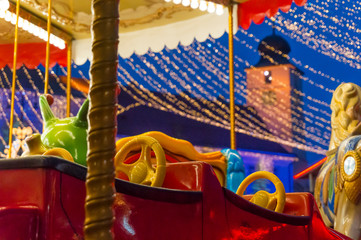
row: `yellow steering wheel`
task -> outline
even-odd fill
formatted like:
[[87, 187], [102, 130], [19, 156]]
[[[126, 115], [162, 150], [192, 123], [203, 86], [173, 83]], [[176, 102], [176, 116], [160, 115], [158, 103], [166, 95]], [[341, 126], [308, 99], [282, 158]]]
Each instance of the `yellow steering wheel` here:
[[285, 204], [285, 190], [283, 185], [279, 178], [275, 175], [269, 172], [264, 171], [260, 171], [252, 174], [245, 178], [240, 185], [236, 193], [241, 196], [243, 196], [244, 192], [249, 184], [258, 179], [267, 179], [271, 181], [275, 185], [276, 191], [271, 194], [263, 190], [261, 190], [254, 194], [254, 195], [250, 201], [255, 204], [262, 207], [281, 213], [283, 212]]
[[[157, 140], [151, 137], [147, 136], [141, 136], [134, 138], [125, 144], [118, 152], [115, 157], [115, 166], [117, 174], [120, 171], [124, 173], [128, 176], [130, 182], [157, 187], [161, 187], [163, 183], [165, 177], [166, 171], [166, 160], [165, 155], [163, 149]], [[124, 162], [128, 154], [132, 151], [139, 150], [137, 149], [141, 148], [141, 154], [138, 160], [131, 164], [125, 164]], [[151, 161], [151, 150], [153, 150], [155, 154], [157, 162], [156, 164], [156, 168], [153, 167]]]

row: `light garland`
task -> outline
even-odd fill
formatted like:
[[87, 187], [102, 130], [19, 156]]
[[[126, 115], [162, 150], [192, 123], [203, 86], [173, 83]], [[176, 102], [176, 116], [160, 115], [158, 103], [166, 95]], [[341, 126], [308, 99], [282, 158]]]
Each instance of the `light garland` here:
[[[312, 136], [312, 139], [316, 139], [316, 140], [321, 142], [323, 144], [321, 145], [327, 146], [327, 142], [326, 144], [325, 139], [319, 138]], [[266, 123], [268, 121], [268, 124], [274, 124], [276, 123], [270, 122], [268, 120], [269, 119], [265, 119]], [[214, 54], [212, 54], [210, 58], [214, 59]], [[210, 56], [209, 54], [205, 54], [205, 56]], [[260, 101], [258, 101], [259, 106], [260, 105]], [[279, 111], [279, 109], [274, 110], [277, 111]], [[298, 131], [298, 129], [295, 130]], [[237, 81], [236, 84], [237, 86]], [[247, 96], [242, 96], [245, 97]], [[237, 87], [236, 88], [237, 90]]]
[[[344, 63], [352, 67], [357, 69], [361, 69], [361, 64], [357, 62], [360, 61], [360, 57], [354, 51], [339, 45], [336, 43], [332, 43], [324, 39], [315, 38], [310, 35], [307, 28], [303, 28], [302, 25], [296, 29], [292, 29], [292, 26], [289, 21], [280, 21], [279, 24], [282, 28], [278, 27], [275, 28], [283, 34], [303, 44], [309, 48], [317, 52], [325, 55], [340, 62]], [[293, 33], [287, 33], [284, 29], [290, 30], [291, 28], [293, 31]]]
[[[361, 33], [360, 24], [361, 20], [360, 13], [360, 1], [351, 1], [329, 0], [327, 2], [315, 0], [307, 3], [304, 8], [292, 8], [287, 14], [279, 13], [275, 16], [275, 20], [277, 30], [299, 42], [314, 50], [338, 61], [346, 64], [356, 69], [360, 69], [361, 56], [357, 53], [361, 50], [361, 40], [358, 33]], [[270, 21], [266, 20], [267, 24], [271, 25]]]
[[[33, 112], [40, 122], [42, 119], [39, 113], [34, 108], [31, 101], [29, 100], [28, 95], [29, 94], [23, 94], [22, 97], [24, 97]], [[8, 85], [9, 86], [10, 86], [10, 82], [8, 78], [6, 73], [5, 73], [4, 69], [1, 69], [2, 74], [5, 80]], [[16, 83], [19, 87], [20, 92], [26, 92], [22, 86], [21, 85], [18, 78], [16, 78]], [[4, 87], [4, 86], [1, 81], [0, 86], [0, 87]], [[25, 70], [24, 66], [23, 66], [18, 70], [23, 69]], [[14, 97], [18, 100], [17, 96]]]
[[4, 11], [9, 9], [10, 5], [9, 1], [7, 0], [0, 0], [0, 11]]
[[[313, 85], [331, 93], [334, 91], [327, 88], [324, 88], [322, 85], [318, 84], [306, 77], [301, 75], [296, 71], [292, 69], [291, 71], [295, 74], [302, 80]], [[308, 99], [314, 101], [312, 102], [317, 103], [326, 107], [329, 108], [329, 104], [323, 101], [321, 101], [311, 97], [312, 96], [307, 96]], [[302, 97], [305, 97], [304, 93], [301, 93], [301, 92], [294, 89], [293, 91], [298, 95]], [[255, 53], [259, 52], [249, 45], [246, 46], [250, 49]], [[300, 62], [293, 58], [292, 57], [292, 61], [297, 63], [295, 64], [298, 65], [302, 66]], [[255, 68], [251, 65], [246, 61], [244, 61], [246, 65], [249, 68]], [[329, 76], [322, 73], [323, 72], [318, 71], [321, 75], [323, 77], [329, 78]], [[234, 57], [241, 62], [243, 62], [243, 60], [241, 59], [237, 56]], [[342, 82], [341, 81], [337, 79], [332, 78], [333, 81], [337, 80], [338, 83]], [[256, 42], [260, 42], [260, 40], [256, 38], [252, 35], [256, 41]], [[246, 32], [241, 29], [238, 31], [245, 34], [245, 33]], [[235, 40], [237, 41], [239, 40], [237, 36], [235, 36]], [[264, 56], [264, 53], [263, 55], [264, 57], [270, 59], [270, 56]], [[330, 114], [326, 114], [328, 118], [329, 116], [330, 118]], [[219, 47], [223, 48], [225, 47], [220, 45]], [[263, 42], [261, 44], [267, 45]], [[273, 58], [270, 60], [274, 62]], [[308, 68], [307, 64], [305, 68]]]
[[[141, 87], [141, 89], [150, 89], [155, 91], [162, 92], [170, 90], [173, 93], [183, 93], [189, 97], [182, 96], [182, 101], [177, 103], [178, 98], [167, 97], [167, 101], [156, 99], [151, 100], [152, 96], [151, 93], [142, 95], [137, 92], [137, 97], [139, 101], [128, 106], [122, 106], [118, 111], [123, 112], [129, 109], [151, 101], [150, 106], [158, 105], [160, 109], [174, 110], [163, 106], [171, 105], [181, 109], [183, 111], [187, 110], [186, 106], [189, 105], [194, 112], [190, 110], [189, 114], [199, 117], [212, 118], [213, 122], [224, 123], [218, 119], [223, 119], [227, 120], [227, 110], [226, 101], [213, 101], [218, 97], [224, 100], [228, 94], [228, 88], [224, 85], [228, 82], [227, 73], [227, 56], [222, 56], [222, 54], [227, 52], [217, 46], [213, 46], [208, 49], [208, 43], [196, 43], [189, 47], [191, 51], [184, 53], [189, 50], [182, 46], [175, 50], [165, 49], [159, 53], [154, 53], [150, 52], [141, 57], [132, 56], [128, 61], [134, 65], [128, 70], [131, 75], [140, 80], [139, 86], [135, 85], [133, 87]], [[298, 142], [305, 143], [305, 138], [308, 138], [306, 144], [311, 147], [315, 142], [317, 149], [319, 145], [326, 149], [330, 128], [330, 113], [328, 110], [329, 104], [319, 97], [309, 96], [295, 89], [291, 89], [291, 101], [297, 105], [292, 104], [291, 109], [294, 116], [292, 120], [292, 126], [294, 131], [301, 136], [294, 136], [294, 140]], [[309, 77], [300, 75], [297, 71], [291, 70], [293, 74], [297, 75], [303, 82], [308, 84], [304, 87], [313, 86], [320, 90], [320, 96], [324, 94], [330, 96], [335, 86], [341, 83], [342, 81], [314, 68], [313, 66], [309, 66], [294, 58], [289, 58], [292, 62], [313, 74], [329, 80], [331, 85], [321, 83]], [[237, 104], [241, 104], [246, 97], [245, 75], [240, 72], [236, 72], [235, 77], [239, 83], [236, 82], [237, 93], [240, 97]], [[188, 98], [203, 98], [209, 102], [208, 108], [215, 116], [204, 114], [198, 115], [199, 107], [203, 100], [192, 102]], [[241, 59], [235, 59], [235, 66], [240, 69], [245, 65], [250, 68], [254, 67], [246, 61]], [[244, 43], [244, 40], [238, 39], [238, 43], [250, 49], [254, 53], [258, 54], [256, 49], [252, 48], [251, 44]], [[154, 68], [161, 72], [166, 72], [161, 78], [160, 73], [147, 70], [147, 68]], [[282, 124], [287, 120], [281, 118], [279, 124], [289, 126], [290, 123]], [[300, 116], [305, 116], [305, 121], [300, 121], [296, 119]], [[340, 48], [336, 47], [342, 55], [342, 48], [348, 46], [345, 44]], [[211, 51], [218, 52], [210, 57], [207, 57]], [[270, 56], [263, 55], [264, 57], [276, 63]], [[280, 104], [280, 108], [273, 113], [275, 114], [282, 110], [283, 106]], [[359, 40], [353, 39], [357, 46]], [[260, 133], [254, 123], [254, 129]], [[255, 41], [260, 44], [260, 40], [255, 39]], [[179, 57], [178, 53], [182, 54], [182, 58]], [[190, 84], [189, 79], [195, 82]], [[260, 102], [255, 103], [260, 107]], [[252, 129], [247, 125], [247, 130]], [[129, 94], [133, 94], [133, 88]], [[238, 127], [244, 127], [240, 123]], [[334, 32], [334, 27], [330, 29]], [[219, 40], [215, 42], [219, 45]], [[126, 84], [131, 84], [132, 80]], [[160, 80], [155, 82], [154, 79]], [[235, 38], [239, 37], [239, 33]], [[201, 46], [194, 46], [198, 44]]]
[[[28, 126], [35, 132], [41, 131], [42, 125], [42, 118], [40, 114], [39, 106], [35, 107], [34, 104], [38, 103], [38, 98], [40, 95], [39, 89], [37, 87], [32, 76], [27, 68], [23, 65], [18, 71], [22, 71], [25, 75], [28, 82], [32, 89], [30, 90], [25, 90], [20, 81], [18, 77], [16, 80], [16, 84], [19, 89], [15, 95], [15, 102], [16, 106], [14, 114], [16, 120], [21, 128]], [[6, 101], [6, 103], [0, 105], [0, 118], [3, 122], [5, 127], [9, 128], [9, 123], [6, 109], [3, 109], [3, 105], [9, 104], [10, 95], [10, 91], [4, 87], [11, 86], [8, 76], [8, 74], [3, 67], [1, 70], [0, 85], [0, 98], [2, 102]], [[65, 117], [65, 112], [64, 103], [67, 99], [63, 96], [56, 95], [54, 98], [54, 102], [52, 106], [53, 111], [57, 117]], [[42, 81], [43, 74], [40, 69], [36, 68], [33, 72], [32, 74], [37, 74], [40, 79], [35, 79], [38, 81]], [[0, 142], [3, 146], [7, 146], [7, 141], [0, 134]], [[55, 82], [59, 85], [63, 84], [52, 70], [52, 75], [57, 81]], [[74, 97], [73, 102], [79, 103], [83, 100]], [[50, 88], [52, 93], [54, 93], [53, 89]], [[0, 148], [0, 153], [2, 150]], [[21, 115], [20, 117], [19, 112]]]
[[[139, 72], [144, 72], [141, 74], [145, 74], [146, 72], [147, 71], [143, 69], [145, 68], [141, 68], [141, 66], [137, 65], [139, 66], [135, 66], [134, 65], [133, 70]], [[150, 67], [150, 63], [146, 63], [146, 66]], [[126, 79], [129, 79], [130, 75], [127, 75]], [[160, 76], [160, 80], [162, 77], [163, 76]], [[130, 61], [125, 61], [128, 62], [132, 62]], [[172, 78], [174, 75], [173, 73]], [[163, 81], [165, 82], [168, 80]], [[173, 62], [173, 61], [174, 60], [170, 61]], [[161, 66], [160, 69], [162, 68]], [[144, 88], [143, 85], [142, 87]], [[142, 93], [144, 94], [143, 91]], [[155, 67], [154, 69], [156, 69]], [[128, 82], [127, 84], [129, 84]], [[146, 100], [148, 100], [147, 98]], [[225, 120], [227, 120], [226, 118]], [[149, 82], [148, 83], [149, 85]]]
[[[22, 114], [26, 119], [28, 124], [34, 128], [32, 129], [36, 129], [32, 122], [29, 118], [25, 112], [23, 108], [19, 102], [20, 102], [17, 95], [15, 93], [15, 102], [20, 110]], [[1, 80], [0, 85], [0, 87], [4, 89], [5, 90], [4, 92], [8, 100], [8, 104], [10, 104], [10, 99], [11, 99], [9, 95], [5, 89], [5, 87]], [[15, 111], [14, 113], [14, 117], [15, 115], [16, 119], [19, 123], [21, 127], [25, 127], [19, 117], [17, 113]], [[2, 70], [2, 74], [8, 85], [11, 86], [10, 82], [6, 74]]]
[[[217, 55], [216, 57], [214, 53], [213, 54], [205, 53], [204, 56], [205, 56], [211, 61], [215, 60], [216, 58], [216, 62], [224, 61], [223, 64], [224, 66], [227, 65], [227, 58], [226, 58], [228, 54], [225, 54], [221, 55], [221, 57], [217, 59]], [[236, 77], [237, 75], [244, 80], [245, 80], [245, 76], [242, 76], [238, 70], [236, 73]], [[235, 56], [236, 63], [237, 65], [237, 61], [242, 62], [243, 62], [243, 60], [237, 56]], [[248, 68], [255, 68], [248, 63], [248, 62], [245, 62]], [[246, 89], [245, 86], [237, 86], [239, 88], [235, 88], [237, 89]], [[218, 49], [224, 48], [224, 46], [220, 45], [218, 45], [217, 48]], [[295, 101], [297, 100], [295, 98], [291, 96], [292, 100]], [[198, 52], [202, 50], [198, 48]], [[304, 105], [304, 104], [301, 100], [301, 104]], [[237, 39], [236, 35], [235, 37], [235, 41]], [[226, 49], [222, 49], [226, 51], [228, 50]], [[218, 51], [217, 53], [219, 54], [220, 52]], [[236, 82], [236, 85], [239, 83], [237, 82]], [[327, 104], [325, 105], [328, 107], [329, 107]], [[293, 114], [296, 114], [294, 111]], [[326, 119], [325, 121], [327, 122]], [[244, 82], [245, 84], [245, 81]]]
[[202, 11], [207, 11], [210, 13], [214, 13], [218, 15], [223, 15], [224, 13], [224, 6], [220, 4], [216, 4], [212, 2], [210, 2], [203, 0], [165, 0], [165, 2], [172, 2], [175, 4], [181, 4], [186, 7], [190, 7], [194, 9], [198, 9]]
[[[40, 27], [35, 25], [27, 20], [19, 16], [18, 24], [19, 28], [20, 28], [41, 39], [45, 41], [47, 41], [47, 31]], [[15, 25], [16, 21], [16, 14], [6, 10], [5, 11], [0, 9], [0, 18], [1, 18]], [[53, 34], [50, 34], [50, 44], [51, 44], [60, 49], [65, 49], [65, 45], [66, 47], [65, 41], [58, 37]]]

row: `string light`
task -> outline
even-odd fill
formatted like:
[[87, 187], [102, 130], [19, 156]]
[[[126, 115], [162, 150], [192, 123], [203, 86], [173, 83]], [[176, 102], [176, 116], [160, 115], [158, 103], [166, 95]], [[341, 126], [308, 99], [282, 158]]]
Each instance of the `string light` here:
[[[32, 131], [37, 132], [41, 131], [42, 123], [42, 119], [39, 112], [40, 111], [39, 107], [34, 106], [38, 101], [40, 93], [28, 69], [24, 65], [17, 71], [23, 71], [25, 77], [23, 80], [27, 81], [32, 88], [31, 90], [25, 90], [18, 78], [16, 79], [16, 83], [19, 90], [15, 95], [15, 102], [16, 106], [14, 114], [16, 120], [21, 128], [25, 128], [27, 126], [31, 127]], [[6, 100], [6, 104], [9, 104], [10, 95], [10, 90], [6, 89], [4, 85], [10, 86], [10, 82], [8, 77], [8, 73], [6, 73], [4, 68], [1, 69], [0, 88], [0, 96], [1, 100]], [[61, 118], [66, 116], [64, 105], [65, 100], [66, 102], [65, 96], [58, 96], [54, 96], [54, 102], [52, 105], [52, 109], [56, 116]], [[9, 128], [9, 123], [6, 111], [2, 106], [4, 104], [0, 104], [0, 118], [4, 120], [5, 127]], [[35, 71], [40, 78], [39, 81], [43, 81], [42, 76], [40, 69], [36, 68]], [[56, 76], [57, 82], [55, 82], [59, 85], [64, 85], [59, 79], [55, 74], [52, 70], [52, 76], [55, 77]], [[0, 135], [0, 142], [5, 146], [7, 145], [7, 141]], [[81, 100], [75, 97], [74, 102], [81, 102]], [[50, 91], [54, 94], [52, 87]], [[59, 88], [64, 89], [64, 86], [62, 86]], [[21, 118], [19, 115], [20, 112]], [[6, 68], [9, 72], [8, 68]]]
[[361, 33], [359, 26], [361, 21], [360, 12], [360, 1], [349, 1], [329, 0], [326, 5], [321, 1], [317, 1], [307, 3], [304, 8], [293, 8], [286, 14], [280, 13], [275, 16], [275, 22], [266, 21], [268, 25], [277, 24], [276, 29], [285, 35], [305, 45], [309, 48], [314, 50], [340, 62], [344, 63], [359, 70], [361, 66], [361, 58], [358, 53], [361, 48], [361, 41], [358, 33]]
[[190, 6], [190, 0], [182, 0], [182, 5], [188, 7], [186, 6]]
[[[228, 82], [227, 75], [227, 51], [218, 46], [220, 41], [216, 41], [215, 45], [208, 49], [207, 43], [196, 43], [189, 47], [179, 46], [178, 50], [171, 51], [165, 48], [160, 54], [150, 52], [144, 56], [133, 56], [129, 59], [125, 59], [126, 63], [121, 62], [122, 67], [118, 71], [118, 78], [126, 85], [132, 86], [130, 91], [127, 86], [121, 88], [135, 99], [136, 103], [126, 106], [119, 107], [119, 112], [124, 112], [132, 108], [143, 105], [148, 105], [162, 110], [173, 111], [182, 116], [189, 116], [197, 120], [222, 125], [227, 119], [227, 105], [221, 101], [217, 101], [216, 97], [224, 99], [228, 94], [226, 83]], [[348, 46], [359, 46], [360, 42], [357, 36], [348, 42], [346, 41], [347, 35], [340, 37], [339, 32], [341, 28], [330, 27], [324, 31], [340, 40], [342, 44], [334, 45], [324, 33], [317, 38], [312, 35], [307, 35], [313, 27], [325, 23], [318, 15], [307, 22], [303, 21], [304, 15], [291, 11], [289, 15], [285, 14], [276, 17], [277, 30], [303, 44], [310, 44], [305, 39], [324, 45], [321, 49], [313, 48], [323, 54], [348, 65], [357, 68], [359, 59], [354, 48]], [[290, 141], [283, 139], [289, 146], [297, 146], [303, 148], [302, 144], [310, 146], [316, 141], [318, 145], [311, 149], [321, 152], [327, 145], [327, 136], [330, 130], [330, 112], [321, 108], [329, 108], [329, 104], [318, 97], [308, 96], [304, 93], [296, 89], [291, 89], [291, 101], [298, 105], [290, 107], [294, 116], [306, 116], [304, 121], [292, 118], [292, 128], [303, 137], [294, 136], [295, 140]], [[320, 93], [329, 95], [333, 93], [333, 87], [343, 81], [318, 70], [314, 67], [306, 65], [297, 59], [287, 56], [294, 64], [319, 77], [330, 80], [331, 86], [319, 82], [310, 77], [303, 76], [295, 70], [290, 71], [296, 75], [305, 83], [320, 90]], [[266, 138], [272, 138], [270, 134], [259, 129], [255, 122], [248, 126], [243, 122], [237, 120], [237, 127], [243, 127], [239, 130], [251, 135], [265, 134]], [[247, 98], [245, 82], [246, 76], [239, 71], [235, 73], [238, 83], [236, 82], [238, 96], [242, 99]], [[143, 90], [150, 89], [161, 92], [169, 90], [182, 96], [182, 101], [169, 95], [165, 96], [166, 101], [159, 98], [150, 92], [135, 91], [136, 87]], [[262, 44], [260, 40], [240, 29], [241, 34], [235, 35], [235, 43], [250, 49], [253, 53], [258, 54], [256, 49], [238, 37], [242, 34], [254, 39], [258, 44]], [[235, 65], [241, 70], [244, 66], [253, 69], [254, 67], [246, 61], [235, 56]], [[193, 97], [207, 100], [210, 113], [201, 112], [198, 106], [203, 106], [202, 100], [192, 102]], [[349, 23], [347, 29], [358, 32], [357, 24]], [[280, 125], [290, 126], [288, 119], [280, 118]], [[356, 6], [355, 10], [346, 9], [357, 19], [356, 14], [360, 10]], [[330, 16], [326, 16], [340, 26], [343, 20], [338, 21]], [[317, 10], [312, 6], [315, 11], [319, 11], [323, 14], [330, 14], [323, 8]], [[290, 20], [286, 18], [302, 19], [300, 24]], [[271, 114], [277, 114], [285, 108], [281, 104], [279, 109]], [[275, 60], [264, 54], [263, 57], [276, 64]], [[332, 44], [334, 50], [330, 51], [325, 46]], [[139, 79], [142, 81], [139, 85], [132, 82]], [[218, 54], [209, 55], [210, 49]], [[174, 51], [183, 54], [181, 59]], [[341, 6], [341, 1], [330, 1], [337, 3]], [[292, 36], [284, 33], [296, 33]], [[256, 102], [257, 106], [261, 106], [261, 102]], [[190, 85], [189, 79], [195, 82]], [[242, 104], [242, 100], [238, 100], [238, 104]], [[358, 7], [359, 0], [354, 4]], [[270, 26], [272, 21], [266, 21]], [[130, 76], [137, 76], [133, 80]], [[252, 130], [253, 129], [257, 132], [247, 132]], [[195, 4], [191, 0], [190, 5]], [[119, 76], [125, 75], [124, 79]], [[154, 72], [154, 68], [159, 70]], [[161, 72], [166, 72], [163, 76]], [[189, 110], [185, 107], [189, 105]], [[304, 138], [308, 138], [306, 143]], [[155, 82], [154, 79], [160, 80]], [[298, 97], [302, 97], [301, 101]]]
[[[211, 54], [205, 54], [206, 57], [211, 56], [208, 58], [214, 59], [215, 55], [214, 57], [214, 54], [210, 55]], [[321, 140], [324, 144], [326, 147], [327, 145], [327, 143], [324, 143], [326, 141], [323, 139], [318, 139]], [[274, 110], [272, 111], [282, 111], [278, 109]], [[269, 122], [267, 123], [273, 124], [275, 123]], [[261, 105], [260, 101], [258, 104], [259, 105]], [[281, 123], [283, 124], [287, 124], [287, 122], [285, 123]], [[268, 119], [265, 119], [266, 122]], [[198, 49], [197, 49], [198, 51], [200, 50]], [[208, 62], [207, 64], [209, 64]], [[313, 138], [315, 138], [314, 136]], [[236, 83], [237, 85], [237, 82]], [[237, 87], [236, 88], [237, 90]], [[257, 99], [256, 100], [257, 102]]]
[[[20, 102], [17, 95], [15, 93], [15, 101], [22, 114], [26, 119], [28, 124], [31, 126], [35, 129], [36, 129], [32, 122], [27, 115], [24, 110], [20, 103]], [[24, 126], [22, 122], [18, 116], [18, 115], [15, 111], [14, 113], [14, 117], [15, 115], [16, 119], [19, 123], [21, 127], [25, 127]], [[2, 70], [2, 74], [4, 78], [8, 85], [9, 86], [11, 86], [10, 82], [6, 74]], [[10, 99], [11, 99], [7, 92], [8, 91], [4, 91], [6, 96], [8, 100], [8, 104], [10, 104]], [[0, 86], [1, 88], [5, 89], [5, 87], [1, 81]]]
[[4, 11], [9, 9], [10, 5], [8, 0], [0, 0], [0, 11]]
[[[142, 73], [147, 73], [145, 69], [140, 66], [133, 66], [133, 70], [137, 70], [138, 74], [144, 72]], [[173, 58], [172, 60], [165, 58], [164, 59], [168, 61], [173, 62]], [[151, 64], [150, 63], [146, 63], [146, 66], [150, 67]], [[131, 78], [129, 74], [128, 74], [126, 78], [127, 79]], [[148, 103], [150, 101], [152, 100], [146, 99]], [[157, 76], [161, 79], [163, 77], [161, 76]], [[176, 76], [173, 73], [172, 77]], [[128, 63], [133, 61], [127, 61], [127, 63]], [[161, 69], [165, 67], [160, 67], [160, 69]], [[128, 85], [129, 85], [129, 83], [125, 83]], [[143, 96], [143, 98], [146, 98], [146, 97]], [[151, 69], [155, 69], [157, 68], [153, 68]], [[142, 94], [144, 94], [143, 91]], [[226, 119], [225, 119], [226, 121], [228, 120]], [[143, 88], [145, 89], [144, 86]], [[152, 80], [151, 82], [153, 82]]]
[[[291, 70], [293, 74], [294, 72], [298, 77], [306, 82], [311, 84], [322, 89], [323, 90], [330, 92], [328, 93], [333, 93], [333, 90], [327, 89], [329, 88], [324, 88], [324, 86], [316, 83], [310, 79], [304, 76], [300, 75], [297, 71]], [[320, 76], [331, 79], [332, 81], [336, 81], [341, 84], [341, 81], [337, 79], [333, 78], [326, 74], [324, 74], [320, 71], [317, 72], [317, 71], [307, 65], [306, 64], [306, 69], [310, 69], [311, 71], [312, 72], [316, 74], [320, 73]], [[328, 108], [329, 108], [329, 104], [325, 102], [318, 100], [314, 100], [315, 103], [318, 103]], [[292, 61], [298, 65], [302, 67], [302, 62], [294, 58], [292, 58]], [[258, 53], [258, 51], [254, 49], [253, 48], [252, 46], [248, 45], [246, 46], [250, 49], [253, 50], [254, 53]], [[302, 95], [302, 93], [296, 90], [293, 91], [298, 95], [303, 97], [306, 95]], [[274, 60], [270, 58], [271, 57], [263, 54], [264, 57], [274, 62]], [[247, 35], [247, 33], [241, 29], [238, 31], [244, 34]], [[253, 36], [252, 36], [256, 42], [260, 42], [261, 41]], [[245, 61], [247, 67], [252, 67], [249, 63]], [[236, 34], [235, 39], [236, 41], [240, 41]], [[244, 61], [236, 56], [235, 56], [240, 62]], [[267, 46], [264, 42], [260, 43], [266, 45], [266, 47], [270, 47], [271, 46]], [[223, 46], [219, 46], [223, 48], [225, 47]], [[287, 59], [291, 59], [288, 57], [287, 55]]]
[[[45, 41], [47, 41], [47, 31], [40, 27], [35, 25], [27, 20], [22, 18], [23, 17], [19, 17], [19, 25], [18, 23], [19, 28], [20, 28]], [[9, 22], [15, 25], [16, 21], [16, 14], [6, 10], [5, 11], [1, 10], [0, 11], [0, 18], [4, 19]], [[65, 45], [65, 41], [51, 33], [50, 38], [50, 44], [51, 44], [60, 49], [65, 49], [66, 43]]]
[[[199, 7], [199, 3], [198, 0], [191, 0], [191, 2], [190, 7], [194, 9], [197, 9]], [[222, 14], [217, 14], [220, 15]]]
[[204, 0], [165, 0], [165, 2], [169, 2], [173, 1], [174, 4], [181, 4], [186, 7], [190, 6], [191, 8], [195, 9], [199, 8], [198, 9], [202, 11], [207, 11], [210, 13], [215, 13], [218, 15], [223, 15], [224, 13], [224, 6], [220, 4], [216, 4], [212, 2], [208, 2]]
[[[203, 54], [205, 57], [212, 61], [215, 60], [217, 63], [222, 62], [223, 64], [223, 66], [227, 66], [227, 54], [223, 54], [218, 58], [215, 56], [218, 56], [213, 53], [214, 54], [210, 54], [209, 52]], [[237, 61], [241, 62], [242, 63], [244, 62], [248, 68], [255, 68], [247, 62], [237, 56], [235, 56], [236, 62], [235, 62], [237, 67]], [[221, 50], [228, 51], [228, 50], [224, 48], [224, 46], [218, 43], [217, 44], [217, 49]], [[240, 77], [244, 79], [246, 77], [238, 75], [241, 73], [238, 71], [236, 71], [236, 76]], [[234, 40], [238, 41], [239, 40], [236, 35]], [[200, 52], [203, 50], [199, 48], [196, 50]], [[324, 103], [326, 107], [329, 107], [329, 105], [325, 103]], [[297, 100], [293, 97], [291, 98], [295, 101]], [[300, 93], [299, 95], [301, 96], [305, 96]], [[218, 50], [217, 54], [221, 54]], [[258, 51], [254, 50], [255, 53], [258, 53], [256, 52]], [[301, 104], [305, 104], [302, 102], [301, 100]], [[211, 41], [214, 41], [212, 38]], [[318, 103], [321, 103], [319, 100]], [[284, 87], [286, 86], [284, 85], [283, 85]], [[243, 86], [240, 87], [243, 88]], [[326, 116], [329, 117], [329, 116], [330, 115]]]
[[[321, 120], [325, 121], [323, 122], [329, 122], [325, 120], [321, 118]], [[327, 125], [326, 129], [329, 130], [329, 128]], [[304, 114], [308, 114], [308, 112], [304, 112]], [[295, 114], [294, 111], [293, 114]], [[330, 114], [327, 115], [330, 116]], [[307, 117], [306, 120], [308, 120]], [[327, 138], [326, 138], [324, 139], [329, 139]], [[237, 55], [236, 58], [237, 60]], [[292, 97], [291, 98], [293, 101]], [[327, 145], [326, 143], [325, 145]], [[241, 61], [242, 61], [242, 60], [241, 59]], [[302, 102], [301, 101], [301, 103], [302, 103]], [[327, 106], [328, 106], [328, 105], [327, 104]], [[317, 116], [317, 118], [318, 118], [318, 117]], [[312, 122], [311, 121], [311, 123], [312, 123]], [[328, 123], [328, 125], [329, 125], [329, 124]], [[320, 135], [321, 137], [321, 134]]]

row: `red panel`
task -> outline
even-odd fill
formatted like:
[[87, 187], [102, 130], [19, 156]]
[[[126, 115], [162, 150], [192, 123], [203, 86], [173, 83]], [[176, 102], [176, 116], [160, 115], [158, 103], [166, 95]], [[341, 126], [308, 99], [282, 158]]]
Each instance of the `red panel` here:
[[29, 240], [36, 240], [38, 235], [39, 220], [40, 216], [39, 215], [39, 209], [33, 206], [15, 206], [13, 207], [4, 207], [0, 208], [0, 227], [0, 239], [5, 240], [13, 239], [20, 240], [24, 239]]
[[[187, 239], [191, 240], [277, 239], [348, 239], [326, 228], [321, 219], [313, 198], [311, 194], [294, 194], [288, 195], [285, 210], [289, 215], [276, 213], [259, 207], [221, 187], [210, 165], [203, 163], [179, 163], [168, 166], [170, 174], [165, 184], [174, 187], [179, 187], [189, 189], [199, 189], [199, 192], [189, 191], [177, 191], [158, 188], [144, 187], [124, 182], [116, 182], [116, 188], [120, 186], [123, 193], [117, 193], [114, 205], [116, 217], [114, 225], [115, 239], [129, 240], [146, 239], [168, 240]], [[32, 239], [38, 230], [37, 240], [77, 239], [83, 235], [82, 229], [84, 216], [85, 182], [55, 170], [45, 169], [17, 169], [0, 171], [0, 239]], [[7, 213], [1, 209], [16, 209]], [[17, 206], [29, 206], [30, 210]], [[7, 237], [19, 234], [19, 238]]]
[[190, 240], [198, 240], [202, 239], [202, 202], [178, 204], [167, 202], [156, 201], [138, 198], [133, 196], [117, 194], [116, 196], [115, 207], [116, 221], [114, 227], [115, 239], [129, 240], [140, 239], [174, 240], [177, 239], [181, 240], [185, 239]]
[[226, 202], [229, 227], [232, 234], [232, 238], [223, 238], [228, 240], [249, 239], [289, 239], [296, 240], [311, 239], [316, 240], [325, 239], [350, 239], [340, 234], [336, 234], [325, 226], [320, 217], [316, 204], [312, 195], [307, 193], [296, 193], [289, 195], [288, 193], [285, 209], [285, 214], [279, 214], [259, 207], [253, 204], [248, 203], [241, 199], [234, 197], [233, 193], [227, 193], [228, 197]]
[[252, 21], [257, 24], [261, 24], [266, 16], [271, 17], [275, 15], [280, 8], [283, 12], [287, 12], [290, 8], [293, 1], [300, 6], [304, 5], [308, 0], [271, 0], [273, 1], [267, 0], [250, 0], [246, 2], [238, 5], [238, 25], [245, 29], [248, 29]]
[[203, 183], [203, 175], [204, 171], [203, 166], [198, 163], [193, 163], [189, 162], [191, 163], [186, 163], [168, 164], [167, 169], [166, 176], [163, 185], [164, 188], [166, 188], [182, 190], [201, 191]]
[[[33, 68], [37, 67], [41, 62], [45, 67], [46, 43], [26, 43], [18, 44], [17, 64], [17, 68], [20, 68], [24, 64], [29, 68]], [[1, 51], [0, 60], [0, 69], [7, 65], [12, 68], [13, 63], [14, 49], [14, 44], [0, 44], [0, 53]], [[67, 66], [67, 50], [66, 48], [62, 50], [50, 44], [50, 66], [53, 66], [57, 63], [63, 66]]]

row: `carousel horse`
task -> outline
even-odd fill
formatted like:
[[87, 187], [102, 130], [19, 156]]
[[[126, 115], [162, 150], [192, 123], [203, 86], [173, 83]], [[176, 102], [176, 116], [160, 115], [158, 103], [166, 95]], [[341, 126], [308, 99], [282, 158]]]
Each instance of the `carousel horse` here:
[[323, 219], [326, 225], [354, 239], [361, 239], [361, 174], [361, 87], [351, 83], [341, 84], [335, 91], [331, 103], [332, 114], [331, 119], [331, 123], [332, 129], [330, 143], [326, 161], [321, 168], [317, 177], [315, 187], [315, 198], [321, 213]]

